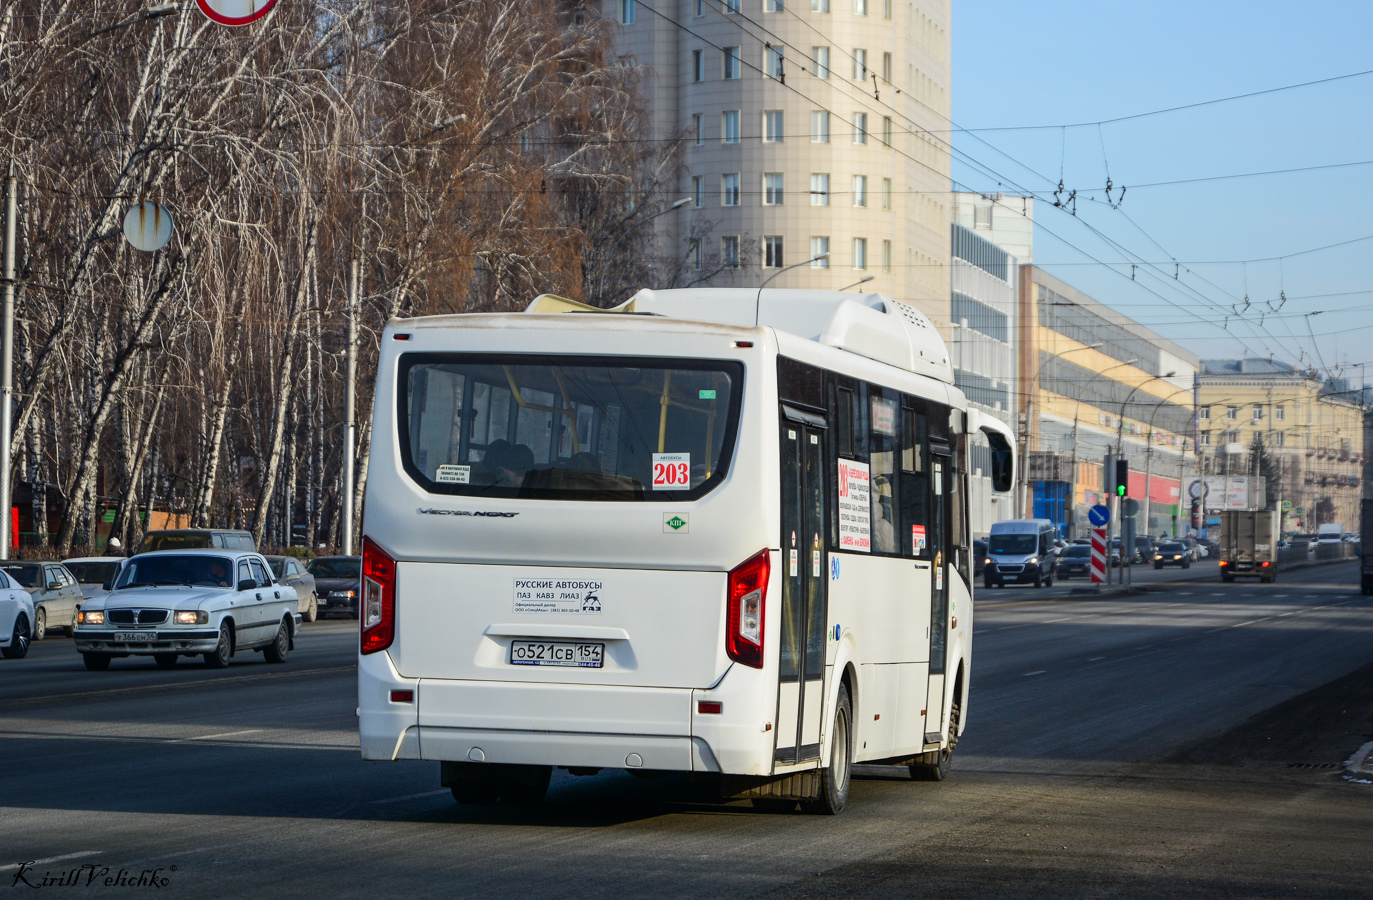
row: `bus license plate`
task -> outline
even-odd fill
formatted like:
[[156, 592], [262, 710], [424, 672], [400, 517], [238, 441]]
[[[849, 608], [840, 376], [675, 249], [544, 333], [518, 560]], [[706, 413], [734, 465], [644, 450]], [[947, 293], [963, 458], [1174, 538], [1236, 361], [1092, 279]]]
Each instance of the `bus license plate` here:
[[138, 632], [116, 632], [113, 636], [114, 642], [127, 643], [135, 643], [152, 642], [157, 640], [157, 632], [153, 631], [142, 631]]
[[603, 666], [604, 652], [604, 643], [595, 643], [548, 641], [514, 641], [511, 645], [510, 663], [516, 665], [579, 667], [599, 668]]

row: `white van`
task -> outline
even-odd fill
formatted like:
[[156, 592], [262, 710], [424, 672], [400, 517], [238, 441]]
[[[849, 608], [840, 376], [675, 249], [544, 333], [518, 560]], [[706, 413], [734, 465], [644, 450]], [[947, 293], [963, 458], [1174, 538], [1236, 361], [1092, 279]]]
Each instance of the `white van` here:
[[1342, 524], [1336, 523], [1323, 524], [1318, 526], [1316, 538], [1318, 543], [1339, 543], [1343, 541], [1345, 531]]
[[722, 797], [750, 798], [759, 807], [836, 813], [844, 806], [853, 762], [901, 764], [917, 779], [942, 780], [966, 720], [972, 628], [972, 544], [967, 506], [969, 437], [980, 430], [992, 446], [993, 485], [1006, 492], [1014, 481], [1013, 435], [1004, 424], [971, 408], [957, 387], [939, 334], [921, 312], [876, 294], [708, 289], [640, 293], [616, 312], [544, 296], [525, 314], [478, 314], [391, 321], [380, 352], [364, 529], [359, 709], [362, 754], [369, 760], [438, 760], [443, 781], [460, 803], [539, 802], [555, 766], [586, 775], [605, 768], [691, 772], [717, 779]]
[[1052, 521], [1045, 519], [1024, 519], [1000, 522], [992, 525], [989, 538], [989, 555], [984, 574], [984, 587], [1003, 587], [1007, 584], [1031, 584], [1036, 588], [1052, 586], [1057, 570], [1060, 551], [1057, 546], [1058, 532]]

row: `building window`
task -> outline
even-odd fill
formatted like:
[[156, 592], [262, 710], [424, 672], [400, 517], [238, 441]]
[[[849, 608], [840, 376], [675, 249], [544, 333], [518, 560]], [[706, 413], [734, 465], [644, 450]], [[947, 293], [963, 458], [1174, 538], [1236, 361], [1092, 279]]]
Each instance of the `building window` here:
[[810, 249], [811, 269], [829, 269], [829, 236], [813, 236], [810, 240]]
[[886, 83], [891, 83], [893, 57], [890, 52], [884, 52], [882, 59], [882, 81]]
[[863, 175], [854, 175], [852, 179], [852, 205], [855, 207], [865, 207], [868, 205], [867, 196], [867, 176]]
[[693, 114], [691, 118], [691, 129], [695, 145], [699, 146], [704, 144], [704, 115], [700, 114]]
[[763, 237], [764, 268], [781, 268], [783, 264], [783, 238], [779, 235], [767, 235]]
[[694, 17], [703, 17], [705, 14], [705, 4], [706, 0], [694, 0]]
[[891, 147], [892, 143], [893, 125], [893, 121], [891, 117], [884, 117], [882, 124], [882, 141], [884, 146]]
[[882, 178], [882, 208], [889, 211], [892, 207], [892, 182], [890, 178]]
[[830, 139], [830, 113], [826, 111], [811, 111], [811, 141], [817, 143], [828, 143]]
[[1239, 443], [1240, 439], [1240, 429], [1233, 429], [1223, 432], [1222, 438], [1224, 443], [1230, 444]]
[[784, 141], [784, 123], [783, 110], [763, 110], [763, 142], [779, 143]]
[[740, 205], [740, 173], [729, 173], [722, 175], [722, 206], [729, 207], [736, 207]]
[[1285, 420], [1285, 405], [1276, 405], [1274, 412], [1275, 419], [1280, 421]]
[[777, 46], [766, 46], [764, 50], [764, 61], [763, 72], [764, 76], [780, 80], [784, 77], [784, 48]]
[[890, 272], [892, 267], [892, 244], [890, 240], [884, 240], [882, 243], [882, 270], [885, 272]]
[[727, 80], [738, 80], [741, 76], [740, 46], [728, 46], [723, 49], [723, 78]]
[[691, 181], [691, 193], [693, 201], [693, 207], [699, 209], [704, 208], [704, 176], [692, 176]]
[[829, 62], [830, 64], [830, 48], [827, 46], [812, 46], [812, 73], [814, 77], [828, 79], [830, 75]]
[[723, 8], [726, 13], [737, 14], [741, 11], [740, 0], [723, 0]]
[[889, 20], [892, 18], [892, 0], [883, 0], [883, 18]]
[[704, 50], [692, 50], [692, 81], [699, 84], [705, 80]]
[[1252, 414], [1252, 420], [1256, 422], [1263, 420], [1263, 408], [1262, 404], [1254, 404]]
[[867, 242], [865, 238], [853, 238], [853, 269], [858, 270], [866, 270], [867, 266], [867, 260], [866, 256], [867, 246]]
[[624, 25], [629, 25], [634, 24], [636, 13], [636, 4], [637, 0], [620, 0], [620, 23]]
[[867, 113], [855, 113], [853, 120], [853, 144], [867, 144]]
[[1233, 420], [1237, 419], [1239, 410], [1238, 406], [1227, 406], [1227, 419]]
[[784, 0], [765, 0], [764, 8], [766, 12], [784, 12]]
[[782, 173], [764, 173], [763, 180], [763, 206], [778, 206], [783, 205], [784, 189], [784, 178]]
[[700, 240], [692, 239], [689, 244], [689, 254], [692, 269], [699, 272], [703, 266], [703, 258], [702, 245]]
[[1272, 436], [1272, 441], [1275, 447], [1283, 447], [1285, 444], [1285, 432], [1281, 431], [1277, 431]]
[[721, 264], [723, 268], [739, 268], [739, 236], [727, 236], [721, 238]]
[[1210, 415], [1211, 411], [1209, 406], [1207, 407], [1200, 407], [1198, 411], [1198, 416], [1201, 421], [1209, 421], [1211, 417]]
[[811, 0], [811, 8], [812, 12], [825, 13], [830, 13], [830, 0]]
[[722, 112], [722, 142], [728, 144], [738, 144], [740, 140], [740, 111], [736, 110]]
[[810, 179], [810, 202], [812, 206], [830, 206], [830, 177], [828, 173], [812, 173]]
[[868, 15], [868, 0], [854, 0], [854, 14], [864, 16]]
[[1203, 446], [1211, 446], [1211, 435], [1210, 431], [1203, 431], [1199, 433], [1199, 443]]
[[867, 77], [867, 68], [866, 63], [867, 57], [867, 53], [866, 49], [856, 49], [853, 50], [853, 76], [854, 80], [865, 81]]

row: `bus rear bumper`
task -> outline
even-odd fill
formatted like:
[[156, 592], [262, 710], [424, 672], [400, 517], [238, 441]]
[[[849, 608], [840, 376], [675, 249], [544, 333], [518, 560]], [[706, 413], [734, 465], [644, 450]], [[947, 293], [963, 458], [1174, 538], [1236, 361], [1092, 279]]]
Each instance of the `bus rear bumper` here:
[[[758, 725], [770, 710], [757, 709], [756, 687], [732, 669], [715, 690], [403, 678], [384, 652], [359, 659], [359, 727], [363, 759], [376, 760], [414, 759], [576, 767], [767, 774], [770, 770], [773, 735]], [[698, 702], [718, 699], [731, 715], [701, 714]], [[413, 702], [391, 701], [394, 691], [413, 691]]]

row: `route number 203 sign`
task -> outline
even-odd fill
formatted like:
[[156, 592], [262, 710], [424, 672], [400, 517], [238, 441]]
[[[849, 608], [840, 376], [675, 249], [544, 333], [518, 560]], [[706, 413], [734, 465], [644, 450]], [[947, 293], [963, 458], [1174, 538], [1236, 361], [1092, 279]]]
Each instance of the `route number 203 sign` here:
[[277, 0], [196, 0], [197, 4], [204, 15], [218, 24], [230, 26], [240, 26], [249, 24], [265, 16], [276, 4]]
[[652, 458], [652, 490], [690, 490], [690, 453], [653, 453]]

